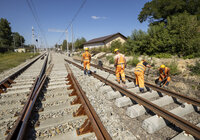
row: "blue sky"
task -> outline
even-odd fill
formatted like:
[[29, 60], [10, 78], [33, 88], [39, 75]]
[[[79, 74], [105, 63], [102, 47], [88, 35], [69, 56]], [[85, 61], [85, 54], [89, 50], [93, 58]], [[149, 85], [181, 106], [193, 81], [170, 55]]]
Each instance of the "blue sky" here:
[[[78, 15], [73, 23], [74, 39], [84, 37], [87, 41], [91, 39], [119, 32], [126, 36], [130, 36], [134, 29], [140, 29], [146, 32], [148, 27], [148, 22], [140, 23], [137, 19], [138, 15], [146, 2], [150, 0], [87, 0], [84, 6]], [[65, 30], [82, 3], [84, 0], [32, 0], [38, 15], [39, 23], [46, 37], [47, 42], [49, 47], [54, 46], [58, 41], [59, 45], [67, 36], [61, 32], [52, 32], [52, 30]], [[28, 5], [26, 0], [0, 0], [0, 18], [5, 18], [11, 23], [11, 27], [13, 32], [18, 32], [23, 35], [26, 41], [25, 44], [30, 44], [32, 39], [32, 34], [31, 29], [33, 25], [35, 31], [36, 39], [39, 33], [44, 43], [44, 38], [41, 33], [34, 18]], [[71, 42], [71, 30], [69, 30], [69, 42]]]

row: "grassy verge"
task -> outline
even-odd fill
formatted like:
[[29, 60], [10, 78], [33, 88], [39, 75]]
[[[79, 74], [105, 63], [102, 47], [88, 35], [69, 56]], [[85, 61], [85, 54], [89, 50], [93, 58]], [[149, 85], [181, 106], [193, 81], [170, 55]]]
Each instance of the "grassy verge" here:
[[131, 60], [127, 61], [127, 64], [134, 67], [139, 63], [138, 57], [137, 56], [133, 56], [133, 58]]
[[15, 67], [24, 62], [28, 59], [32, 58], [40, 54], [38, 53], [35, 54], [35, 55], [32, 53], [16, 53], [10, 52], [12, 53], [7, 53], [1, 54], [0, 52], [0, 72], [4, 72], [2, 71], [7, 70], [11, 68]]
[[173, 75], [179, 75], [180, 73], [180, 71], [178, 69], [177, 64], [178, 66], [177, 62], [174, 61], [172, 62], [168, 65], [166, 66], [170, 68], [170, 74]]
[[108, 60], [110, 64], [114, 64], [114, 59], [113, 55], [109, 55], [111, 56], [106, 56], [107, 61]]
[[191, 72], [191, 75], [199, 75], [200, 77], [200, 62], [196, 61], [195, 65], [194, 66], [190, 65], [188, 66]]

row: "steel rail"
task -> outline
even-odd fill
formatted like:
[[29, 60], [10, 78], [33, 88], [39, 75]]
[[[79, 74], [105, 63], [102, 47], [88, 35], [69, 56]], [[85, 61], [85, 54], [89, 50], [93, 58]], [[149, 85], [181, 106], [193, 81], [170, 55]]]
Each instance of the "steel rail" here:
[[36, 80], [30, 94], [28, 98], [28, 100], [24, 106], [20, 114], [21, 114], [18, 118], [13, 128], [9, 134], [8, 135], [6, 139], [7, 140], [22, 140], [24, 136], [25, 132], [28, 122], [29, 119], [34, 106], [39, 93], [40, 93], [41, 88], [42, 88], [45, 81], [46, 81], [47, 75], [45, 74], [46, 70], [47, 63], [48, 59], [48, 54], [47, 56], [44, 63], [39, 75]]
[[110, 140], [112, 139], [109, 134], [106, 130], [101, 121], [96, 113], [94, 109], [90, 103], [85, 93], [82, 89], [78, 82], [74, 76], [72, 71], [68, 65], [67, 63], [66, 66], [68, 73], [71, 78], [71, 80], [78, 96], [79, 97], [82, 104], [84, 108], [84, 110], [88, 117], [92, 125], [93, 129], [93, 130], [95, 133], [95, 134], [99, 140]]
[[[186, 103], [194, 105], [200, 107], [200, 100], [186, 96], [176, 92], [160, 87], [157, 86], [149, 83], [147, 82], [144, 83], [146, 87], [150, 88], [159, 92], [166, 94], [175, 98], [177, 98], [181, 100], [186, 102]], [[115, 72], [114, 71], [103, 67], [98, 67], [100, 66], [93, 64], [89, 64], [92, 66], [101, 70], [103, 70], [110, 73], [115, 74]], [[135, 81], [135, 78], [131, 77], [126, 75], [126, 79], [130, 80], [131, 81]], [[80, 61], [80, 60], [75, 59], [75, 61], [81, 62]]]
[[[110, 86], [114, 89], [119, 91], [120, 92], [133, 100], [135, 100], [137, 103], [142, 105], [154, 112], [156, 114], [162, 117], [172, 123], [179, 127], [183, 130], [197, 138], [200, 139], [200, 128], [186, 120], [185, 120], [178, 116], [168, 111], [163, 109], [157, 105], [156, 105], [152, 103], [146, 99], [145, 99], [130, 91], [121, 87], [113, 82], [110, 81], [92, 72], [91, 71], [91, 75], [103, 82], [104, 82]], [[71, 61], [64, 59], [69, 63], [70, 63], [83, 70], [83, 67]]]
[[40, 58], [44, 56], [45, 54], [46, 53], [42, 54], [32, 61], [20, 69], [14, 73], [10, 75], [10, 76], [5, 79], [1, 81], [0, 82], [0, 94], [6, 91], [6, 87], [7, 88], [12, 84], [14, 79], [20, 74], [24, 71], [34, 63]]

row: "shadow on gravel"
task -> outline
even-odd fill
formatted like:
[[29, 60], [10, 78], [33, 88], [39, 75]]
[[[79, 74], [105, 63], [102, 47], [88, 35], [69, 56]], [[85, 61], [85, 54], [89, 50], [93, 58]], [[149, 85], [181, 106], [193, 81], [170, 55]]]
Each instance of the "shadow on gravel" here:
[[31, 114], [31, 116], [28, 122], [27, 129], [26, 127], [26, 132], [24, 138], [24, 139], [31, 140], [35, 140], [36, 138], [38, 139], [36, 135], [37, 132], [35, 128], [38, 127], [39, 127], [40, 124], [39, 119], [40, 117], [39, 112], [42, 112], [44, 110], [43, 106], [42, 101], [45, 101], [45, 94], [47, 91], [47, 89], [45, 89], [49, 86], [47, 86], [49, 82], [49, 81], [48, 77], [44, 85], [41, 90], [36, 102], [34, 106], [34, 108]]

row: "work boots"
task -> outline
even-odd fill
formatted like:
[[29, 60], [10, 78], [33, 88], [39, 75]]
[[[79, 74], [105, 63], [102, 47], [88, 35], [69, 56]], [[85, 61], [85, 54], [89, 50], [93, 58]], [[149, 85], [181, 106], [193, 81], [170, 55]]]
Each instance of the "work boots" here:
[[126, 83], [125, 81], [122, 81], [122, 86], [123, 88], [127, 88]]
[[140, 92], [143, 93], [144, 93], [144, 88], [140, 88]]
[[85, 70], [84, 69], [84, 74], [87, 75], [87, 71]]
[[90, 76], [91, 75], [91, 71], [89, 69], [88, 71], [88, 76]]

